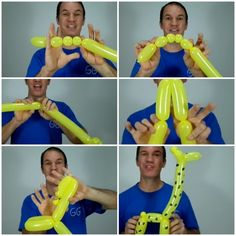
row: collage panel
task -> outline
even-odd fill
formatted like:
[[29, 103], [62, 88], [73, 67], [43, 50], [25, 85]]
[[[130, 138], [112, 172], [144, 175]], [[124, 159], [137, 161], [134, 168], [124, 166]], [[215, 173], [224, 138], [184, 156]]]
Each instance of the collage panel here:
[[[116, 77], [117, 45], [117, 2], [63, 2], [59, 3], [55, 2], [6, 2], [2, 1], [2, 8], [2, 76], [5, 77], [86, 77]], [[48, 45], [45, 38], [48, 37]]]
[[[136, 147], [126, 146], [121, 146], [119, 152], [119, 232], [134, 234], [135, 229], [141, 234], [145, 233], [157, 234], [164, 231], [165, 234], [172, 233], [194, 233], [209, 234], [234, 234], [234, 147], [226, 146], [210, 146], [206, 147], [200, 146], [183, 146], [179, 147], [167, 146], [140, 146]], [[175, 224], [182, 218], [184, 227], [175, 228]], [[170, 225], [165, 221], [165, 217], [170, 217]]]
[[[115, 147], [62, 147], [50, 146], [46, 147], [6, 146], [2, 148], [2, 217], [2, 234], [16, 234], [23, 230], [27, 227], [31, 230], [44, 232], [46, 231], [56, 234], [55, 229], [62, 233], [64, 229], [70, 230], [74, 234], [116, 234], [117, 230], [116, 192], [117, 190], [117, 167], [116, 158], [117, 152]], [[72, 204], [69, 204], [68, 211], [64, 204], [68, 201], [69, 192], [74, 182], [64, 182], [64, 188], [57, 189], [58, 202], [54, 207], [50, 197], [54, 195], [57, 181], [62, 181], [71, 177], [78, 182], [78, 187]], [[55, 226], [58, 221], [62, 221], [64, 228]], [[40, 216], [47, 212], [51, 216], [43, 218]], [[31, 195], [35, 192], [35, 198], [31, 199]], [[63, 169], [66, 165], [65, 160], [67, 159], [67, 169]], [[61, 180], [64, 173], [68, 174]], [[40, 196], [39, 190], [44, 189]], [[41, 229], [46, 226], [48, 229]], [[44, 195], [47, 200], [43, 200]], [[39, 216], [36, 218], [30, 218], [35, 216]], [[49, 197], [47, 198], [47, 193], [48, 191]]]
[[[234, 77], [234, 2], [193, 2], [189, 1], [173, 3], [169, 2], [122, 2], [119, 3], [119, 33], [120, 77], [199, 77]], [[193, 44], [200, 47], [203, 54], [207, 56], [214, 69], [206, 68], [200, 62], [204, 56], [196, 56], [197, 50], [191, 50], [186, 53], [182, 48], [186, 49], [187, 51], [191, 48], [188, 43], [182, 44], [182, 36], [188, 40], [193, 40]], [[146, 52], [140, 53], [147, 44]], [[170, 35], [170, 37], [160, 37]], [[197, 68], [196, 63], [201, 69]], [[177, 39], [176, 35], [179, 35]]]
[[[189, 132], [187, 143], [194, 140], [198, 144], [234, 144], [234, 80], [228, 79], [213, 79], [165, 80], [149, 80], [145, 79], [135, 80], [130, 80], [126, 79], [119, 82], [119, 107], [120, 111], [119, 118], [119, 135], [121, 144], [145, 144], [152, 143], [181, 144], [180, 135], [181, 120], [178, 114], [184, 114], [181, 109], [186, 110], [185, 104], [174, 100], [173, 93], [169, 102], [170, 90], [166, 96], [167, 91], [165, 86], [171, 81], [171, 83], [177, 82], [180, 83], [182, 89], [176, 89], [177, 93], [176, 97], [180, 99], [187, 98], [189, 111], [187, 120], [192, 124], [186, 134]], [[161, 119], [167, 122], [167, 126], [166, 130], [161, 141], [156, 142], [154, 124]], [[186, 96], [182, 96], [183, 91], [185, 91]], [[192, 132], [189, 131], [192, 126]], [[156, 97], [159, 92], [160, 96]], [[184, 105], [181, 108], [180, 104]]]
[[[2, 112], [3, 138], [3, 143], [20, 144], [68, 144], [72, 143], [79, 144], [97, 144], [101, 143], [108, 144], [117, 144], [117, 89], [116, 80], [111, 79], [107, 80], [85, 80], [63, 79], [2, 79], [2, 101], [5, 106], [10, 105], [10, 108], [6, 107], [6, 112]], [[13, 112], [14, 108], [13, 105], [24, 107], [24, 105], [34, 104], [37, 103], [36, 108], [31, 106], [29, 107], [36, 110]]]

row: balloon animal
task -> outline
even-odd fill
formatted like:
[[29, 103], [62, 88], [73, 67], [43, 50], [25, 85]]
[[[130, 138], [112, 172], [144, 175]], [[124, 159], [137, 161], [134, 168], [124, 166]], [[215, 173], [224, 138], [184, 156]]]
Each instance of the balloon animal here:
[[[78, 47], [81, 46], [91, 52], [102, 57], [117, 63], [117, 52], [114, 50], [96, 41], [89, 38], [82, 39], [78, 36], [73, 37], [67, 36], [63, 38], [56, 36], [51, 39], [51, 43], [52, 47], [56, 47], [55, 48], [63, 46], [61, 45], [70, 46], [74, 46]], [[35, 47], [42, 48], [46, 47], [46, 42], [47, 38], [45, 37], [33, 37], [31, 40], [31, 44]]]
[[155, 42], [156, 43], [151, 43], [146, 46], [140, 53], [138, 56], [138, 62], [141, 63], [148, 61], [154, 54], [156, 52], [157, 48], [159, 48], [163, 47], [169, 43], [179, 43], [184, 50], [189, 50], [191, 58], [192, 58], [207, 77], [222, 77], [222, 76], [214, 67], [211, 63], [204, 55], [199, 48], [195, 47], [189, 40], [183, 38], [182, 35], [178, 34], [177, 35], [171, 34], [166, 35], [168, 36], [162, 36], [157, 38]]
[[60, 234], [71, 234], [70, 230], [64, 225], [61, 221], [69, 205], [69, 199], [74, 196], [78, 188], [78, 181], [74, 178], [70, 176], [66, 176], [59, 183], [57, 192], [55, 194], [56, 198], [53, 202], [53, 203], [56, 207], [52, 215], [53, 216], [38, 216], [32, 217], [27, 220], [25, 224], [25, 228], [26, 230], [31, 232], [44, 231], [54, 228], [57, 233]]
[[181, 150], [176, 147], [172, 147], [171, 150], [172, 153], [175, 157], [177, 161], [176, 168], [175, 179], [175, 183], [172, 192], [171, 196], [167, 205], [162, 213], [151, 213], [141, 212], [137, 225], [136, 224], [135, 234], [144, 234], [146, 230], [148, 222], [159, 223], [160, 223], [160, 234], [169, 234], [170, 226], [170, 219], [173, 214], [178, 206], [179, 203], [182, 195], [183, 190], [183, 186], [185, 178], [185, 170], [187, 162], [188, 162], [201, 159], [201, 154], [197, 152], [193, 152], [185, 154]]
[[25, 110], [37, 110], [41, 109], [52, 118], [57, 121], [63, 126], [65, 127], [78, 138], [85, 144], [100, 144], [102, 143], [100, 139], [96, 137], [92, 137], [88, 135], [85, 131], [64, 115], [56, 109], [50, 111], [46, 109], [38, 102], [33, 102], [32, 104], [16, 103], [2, 104], [2, 112], [18, 111]]
[[168, 128], [166, 120], [168, 120], [170, 115], [171, 97], [172, 99], [172, 103], [174, 112], [174, 116], [179, 122], [177, 126], [177, 132], [180, 137], [182, 144], [194, 144], [197, 142], [194, 140], [188, 140], [188, 136], [192, 133], [192, 127], [191, 123], [187, 120], [188, 114], [188, 102], [184, 86], [182, 81], [178, 79], [173, 80], [162, 80], [158, 87], [156, 101], [156, 115], [159, 120], [154, 126], [155, 130], [155, 133], [151, 135], [149, 140], [149, 144], [163, 144], [165, 136], [167, 132], [167, 128]]

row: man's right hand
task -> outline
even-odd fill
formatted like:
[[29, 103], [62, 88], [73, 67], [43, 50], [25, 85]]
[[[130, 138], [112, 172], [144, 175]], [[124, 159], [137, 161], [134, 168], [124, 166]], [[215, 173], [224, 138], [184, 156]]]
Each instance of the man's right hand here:
[[63, 49], [61, 45], [61, 47], [57, 47], [55, 48], [51, 46], [51, 39], [56, 36], [62, 37], [62, 36], [60, 28], [59, 26], [56, 34], [55, 30], [55, 26], [52, 22], [50, 25], [46, 48], [45, 57], [45, 66], [43, 66], [41, 70], [37, 76], [43, 77], [44, 76], [50, 77], [51, 76], [58, 70], [62, 68], [72, 60], [75, 59], [79, 58], [81, 56], [77, 53], [73, 53], [68, 55], [63, 52]]
[[[140, 69], [137, 74], [136, 77], [151, 77], [154, 72], [158, 66], [160, 61], [160, 50], [158, 47], [156, 51], [154, 54], [150, 59], [149, 61], [141, 63], [140, 65], [141, 65]], [[157, 37], [153, 37], [151, 40], [147, 40], [143, 41], [140, 42], [135, 45], [135, 52], [137, 58], [139, 54], [145, 47], [146, 46], [151, 43], [155, 43], [155, 41]]]
[[125, 227], [125, 231], [124, 234], [135, 234], [135, 230], [137, 223], [139, 219], [139, 216], [134, 216], [128, 220]]
[[[17, 125], [17, 127], [21, 125], [25, 122], [31, 117], [34, 112], [34, 110], [26, 110], [24, 111], [15, 111], [14, 114], [14, 118], [13, 118], [15, 122]], [[19, 99], [14, 102], [18, 103], [30, 104], [34, 101], [31, 99]]]

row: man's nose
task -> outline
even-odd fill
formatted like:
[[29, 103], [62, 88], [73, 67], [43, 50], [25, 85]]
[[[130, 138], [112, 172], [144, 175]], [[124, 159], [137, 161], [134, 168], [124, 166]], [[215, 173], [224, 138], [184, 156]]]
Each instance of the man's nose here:
[[172, 25], [177, 25], [177, 19], [173, 18], [171, 22]]
[[51, 168], [52, 170], [56, 170], [56, 163], [52, 163]]
[[69, 21], [74, 21], [75, 17], [74, 18], [74, 14], [70, 14], [69, 17]]

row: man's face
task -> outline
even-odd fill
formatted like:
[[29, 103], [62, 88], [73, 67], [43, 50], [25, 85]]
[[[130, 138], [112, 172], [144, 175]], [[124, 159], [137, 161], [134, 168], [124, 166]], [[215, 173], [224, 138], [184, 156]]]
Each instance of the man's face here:
[[42, 171], [45, 176], [53, 176], [52, 173], [52, 171], [56, 171], [63, 175], [64, 174], [63, 169], [63, 167], [66, 167], [64, 161], [63, 155], [57, 151], [53, 150], [48, 150], [44, 155], [43, 160]]
[[65, 36], [71, 36], [71, 37], [75, 36], [79, 36], [82, 29], [82, 27], [84, 23], [83, 13], [83, 9], [81, 5], [77, 2], [63, 2], [60, 7], [60, 10], [58, 20], [58, 24], [60, 27], [62, 34], [63, 38]]
[[45, 97], [46, 95], [47, 88], [50, 82], [50, 80], [46, 79], [28, 79], [27, 78], [26, 83], [28, 87], [28, 96], [35, 99]]
[[141, 177], [148, 178], [160, 178], [160, 174], [163, 167], [164, 167], [166, 162], [163, 157], [163, 149], [162, 147], [154, 146], [153, 147], [149, 146], [146, 147], [142, 146], [139, 151], [138, 159], [136, 163], [140, 170]]
[[163, 13], [163, 18], [161, 24], [160, 22], [160, 26], [164, 33], [164, 35], [171, 34], [179, 34], [184, 35], [184, 33], [187, 28], [186, 16], [184, 10], [180, 7], [176, 5], [172, 4], [167, 6], [166, 6]]

